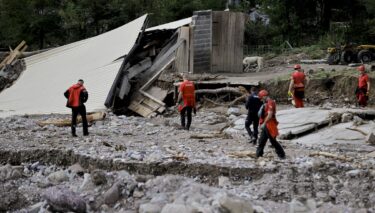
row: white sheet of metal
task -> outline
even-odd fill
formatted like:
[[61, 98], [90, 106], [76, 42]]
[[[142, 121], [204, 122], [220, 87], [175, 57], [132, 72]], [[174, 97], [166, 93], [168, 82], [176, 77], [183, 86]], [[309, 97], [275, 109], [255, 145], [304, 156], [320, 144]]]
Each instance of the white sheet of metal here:
[[160, 30], [171, 29], [176, 29], [182, 26], [187, 25], [191, 23], [192, 19], [190, 16], [189, 18], [187, 18], [172, 22], [161, 25], [160, 25], [146, 29], [146, 31]]
[[105, 109], [104, 103], [117, 73], [119, 71], [123, 58], [116, 60], [127, 54], [134, 45], [139, 34], [144, 24], [147, 14], [121, 27], [97, 36], [53, 49], [49, 51], [26, 58], [26, 69], [14, 85], [0, 93], [0, 117], [4, 117], [12, 115], [33, 114], [65, 113], [69, 113], [70, 109], [65, 107], [66, 100], [63, 94], [72, 84], [76, 83], [78, 79], [83, 79], [86, 87], [89, 93], [89, 98], [86, 104], [87, 111], [91, 111]]

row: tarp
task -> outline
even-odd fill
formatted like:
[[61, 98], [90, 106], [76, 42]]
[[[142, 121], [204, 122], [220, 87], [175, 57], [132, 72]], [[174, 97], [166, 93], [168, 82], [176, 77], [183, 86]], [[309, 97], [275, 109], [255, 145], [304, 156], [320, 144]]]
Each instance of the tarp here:
[[161, 30], [176, 29], [183, 26], [187, 25], [191, 23], [192, 19], [193, 18], [189, 17], [187, 18], [172, 22], [161, 25], [160, 25], [146, 29], [146, 31]]
[[89, 93], [89, 98], [86, 106], [88, 111], [92, 111], [105, 109], [104, 103], [111, 87], [123, 61], [121, 57], [127, 54], [132, 49], [143, 26], [147, 15], [145, 15], [121, 27], [97, 36], [53, 49], [49, 51], [26, 58], [26, 69], [14, 85], [0, 93], [0, 117], [4, 117], [12, 115], [33, 114], [69, 113], [71, 109], [65, 108], [66, 100], [63, 94], [69, 86], [77, 82], [78, 79], [83, 79], [86, 87]]

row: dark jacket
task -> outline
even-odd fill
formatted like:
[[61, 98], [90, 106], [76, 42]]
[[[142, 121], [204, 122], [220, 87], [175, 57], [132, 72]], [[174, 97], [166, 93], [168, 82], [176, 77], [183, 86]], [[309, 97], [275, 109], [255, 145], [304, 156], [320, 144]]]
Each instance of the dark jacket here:
[[263, 103], [262, 102], [256, 94], [251, 94], [247, 99], [245, 106], [248, 111], [248, 115], [255, 116], [257, 116], [259, 110]]
[[[79, 106], [80, 106], [84, 105], [85, 101], [86, 103], [88, 99], [88, 93], [86, 89], [82, 89], [79, 96]], [[69, 91], [70, 87], [69, 89], [65, 91], [64, 96], [68, 99], [67, 102], [66, 107], [72, 108], [69, 104], [69, 98], [70, 94]], [[73, 85], [72, 87], [76, 86], [77, 85]]]

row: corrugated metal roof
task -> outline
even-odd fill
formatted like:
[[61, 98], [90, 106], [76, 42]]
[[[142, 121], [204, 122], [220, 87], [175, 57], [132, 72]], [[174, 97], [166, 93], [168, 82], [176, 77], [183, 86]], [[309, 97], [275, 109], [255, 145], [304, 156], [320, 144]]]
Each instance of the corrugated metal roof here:
[[161, 25], [160, 25], [146, 29], [146, 31], [160, 30], [171, 29], [176, 29], [182, 26], [187, 25], [191, 23], [192, 19], [190, 16], [189, 18], [187, 18], [172, 22]]
[[38, 54], [25, 59], [27, 68], [13, 86], [0, 93], [0, 117], [4, 117], [12, 115], [33, 114], [66, 113], [70, 113], [70, 109], [65, 107], [66, 100], [63, 94], [69, 86], [77, 82], [78, 79], [84, 79], [86, 87], [89, 93], [89, 98], [86, 104], [87, 111], [91, 111], [105, 109], [104, 103], [117, 73], [121, 66], [123, 59], [115, 60], [127, 54], [134, 45], [139, 34], [144, 24], [147, 14], [123, 26], [103, 34], [87, 39], [53, 49], [49, 51]]

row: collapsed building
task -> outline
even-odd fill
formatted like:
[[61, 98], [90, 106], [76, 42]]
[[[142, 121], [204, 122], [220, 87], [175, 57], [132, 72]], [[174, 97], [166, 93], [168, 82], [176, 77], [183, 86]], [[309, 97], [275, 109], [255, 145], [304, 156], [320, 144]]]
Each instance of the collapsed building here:
[[87, 111], [94, 111], [109, 108], [120, 113], [124, 113], [130, 110], [145, 117], [150, 117], [164, 111], [166, 106], [166, 97], [173, 97], [175, 90], [174, 85], [179, 73], [207, 74], [236, 73], [242, 72], [244, 26], [246, 17], [243, 13], [218, 11], [197, 11], [189, 18], [147, 29], [148, 17], [145, 15], [121, 27], [100, 35], [60, 47], [26, 58], [25, 63], [26, 69], [13, 86], [3, 91], [0, 95], [0, 117], [18, 114], [35, 114], [66, 113], [65, 100], [62, 94], [70, 85], [80, 78], [84, 79], [90, 95]]

